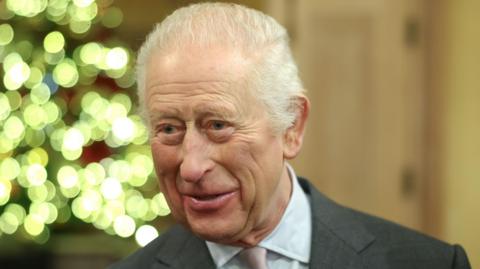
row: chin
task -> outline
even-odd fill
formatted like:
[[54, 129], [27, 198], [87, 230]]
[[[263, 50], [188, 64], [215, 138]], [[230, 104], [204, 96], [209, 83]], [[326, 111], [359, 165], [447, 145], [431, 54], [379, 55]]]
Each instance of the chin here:
[[219, 243], [230, 243], [238, 240], [238, 235], [242, 232], [242, 228], [237, 222], [233, 223], [226, 223], [216, 224], [211, 222], [205, 222], [205, 226], [199, 223], [192, 224], [194, 225], [189, 225], [190, 230], [195, 234], [200, 237], [206, 240]]

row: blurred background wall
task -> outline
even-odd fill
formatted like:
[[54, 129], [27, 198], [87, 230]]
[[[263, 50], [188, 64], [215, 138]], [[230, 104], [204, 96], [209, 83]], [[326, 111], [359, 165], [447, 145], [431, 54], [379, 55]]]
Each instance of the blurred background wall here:
[[429, 67], [429, 85], [430, 107], [427, 114], [430, 121], [428, 137], [431, 141], [429, 156], [429, 168], [432, 185], [437, 181], [441, 189], [436, 190], [437, 194], [430, 194], [431, 199], [430, 204], [432, 208], [436, 200], [441, 201], [442, 205], [438, 211], [439, 217], [428, 219], [429, 227], [435, 227], [435, 221], [441, 224], [436, 232], [440, 237], [452, 242], [462, 242], [469, 252], [472, 260], [472, 268], [480, 267], [480, 245], [478, 240], [479, 236], [480, 214], [475, 213], [480, 209], [480, 91], [480, 78], [477, 73], [480, 68], [480, 19], [474, 11], [480, 9], [480, 2], [472, 0], [432, 2], [427, 7], [431, 7], [429, 24], [430, 30], [428, 67]]
[[[370, 0], [358, 1], [336, 0], [244, 0], [235, 2], [259, 9], [273, 16], [287, 28], [291, 36], [292, 46], [312, 107], [304, 148], [301, 154], [293, 163], [297, 173], [307, 177], [329, 196], [340, 203], [395, 221], [452, 243], [460, 243], [467, 249], [473, 268], [480, 267], [480, 125], [480, 20], [478, 13], [480, 2], [476, 0]], [[83, 267], [81, 253], [91, 256], [95, 253], [102, 253], [96, 263], [98, 267], [124, 255], [137, 247], [131, 234], [125, 239], [77, 228], [56, 238], [58, 228], [52, 230], [49, 248], [56, 258], [55, 268], [71, 268], [72, 264]], [[174, 9], [197, 1], [180, 0], [142, 1], [117, 0], [110, 4], [121, 9], [123, 21], [112, 34], [133, 52], [141, 45], [147, 32]], [[148, 222], [160, 231], [172, 221], [161, 217], [159, 221]], [[149, 199], [155, 195], [154, 187], [139, 190], [150, 194]], [[111, 251], [98, 251], [98, 242], [102, 242]], [[15, 240], [3, 234], [0, 238], [0, 243]], [[81, 246], [69, 251], [71, 245]], [[65, 255], [57, 254], [60, 248]]]

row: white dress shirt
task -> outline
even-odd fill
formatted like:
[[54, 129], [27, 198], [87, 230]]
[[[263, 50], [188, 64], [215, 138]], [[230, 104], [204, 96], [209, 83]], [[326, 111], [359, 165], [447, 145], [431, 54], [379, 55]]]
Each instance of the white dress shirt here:
[[[265, 239], [260, 242], [258, 246], [267, 249], [267, 263], [270, 269], [307, 269], [310, 258], [310, 253], [312, 226], [311, 213], [310, 205], [307, 197], [300, 186], [297, 178], [292, 168], [287, 164], [288, 171], [292, 182], [292, 194], [289, 202], [280, 222], [276, 227]], [[241, 247], [229, 246], [207, 241], [206, 243], [212, 257], [218, 269], [227, 269], [242, 268], [241, 263], [237, 256], [242, 249]]]

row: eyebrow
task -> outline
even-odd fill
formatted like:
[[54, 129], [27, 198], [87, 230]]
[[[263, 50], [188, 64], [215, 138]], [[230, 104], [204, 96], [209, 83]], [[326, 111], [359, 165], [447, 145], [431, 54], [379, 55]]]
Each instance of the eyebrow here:
[[207, 83], [214, 84], [228, 84], [232, 82], [228, 80], [193, 80], [191, 81], [187, 81], [183, 82], [179, 81], [171, 81], [164, 82], [164, 81], [152, 83], [147, 85], [145, 89], [153, 89], [159, 87], [180, 86], [186, 86], [194, 84], [203, 84]]
[[150, 113], [149, 114], [150, 122], [152, 122], [152, 123], [162, 118], [178, 118], [178, 115], [182, 113], [181, 112], [179, 109], [175, 108], [168, 108], [164, 109], [155, 109]]
[[[225, 120], [229, 121], [233, 121], [238, 118], [237, 111], [233, 105], [217, 104], [208, 103], [210, 104], [200, 103], [193, 109], [193, 114], [197, 117], [203, 118], [208, 117], [218, 117]], [[172, 108], [159, 109], [153, 110], [150, 116], [150, 122], [153, 123], [161, 119], [181, 119], [182, 112], [180, 109], [171, 107]]]
[[217, 116], [229, 119], [234, 117], [237, 113], [235, 107], [229, 103], [225, 104], [220, 104], [210, 103], [207, 105], [203, 104], [199, 104], [198, 106], [193, 109], [194, 114], [202, 116]]

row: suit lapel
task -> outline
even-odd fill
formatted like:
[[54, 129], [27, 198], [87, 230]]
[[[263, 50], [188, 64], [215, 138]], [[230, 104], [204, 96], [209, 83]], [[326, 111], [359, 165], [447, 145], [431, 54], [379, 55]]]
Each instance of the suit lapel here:
[[364, 268], [360, 252], [370, 245], [374, 240], [374, 236], [369, 233], [363, 226], [355, 220], [349, 209], [344, 208], [336, 204], [321, 194], [304, 179], [299, 179], [302, 187], [309, 197], [311, 202], [313, 223], [312, 230], [312, 238], [310, 268], [340, 268], [345, 269]]
[[207, 269], [212, 268], [216, 268], [204, 241], [205, 240], [200, 239], [184, 228], [180, 226], [176, 226], [163, 247], [159, 251], [156, 257], [158, 262], [154, 264], [152, 269], [175, 268], [175, 269], [190, 268], [203, 268]]

